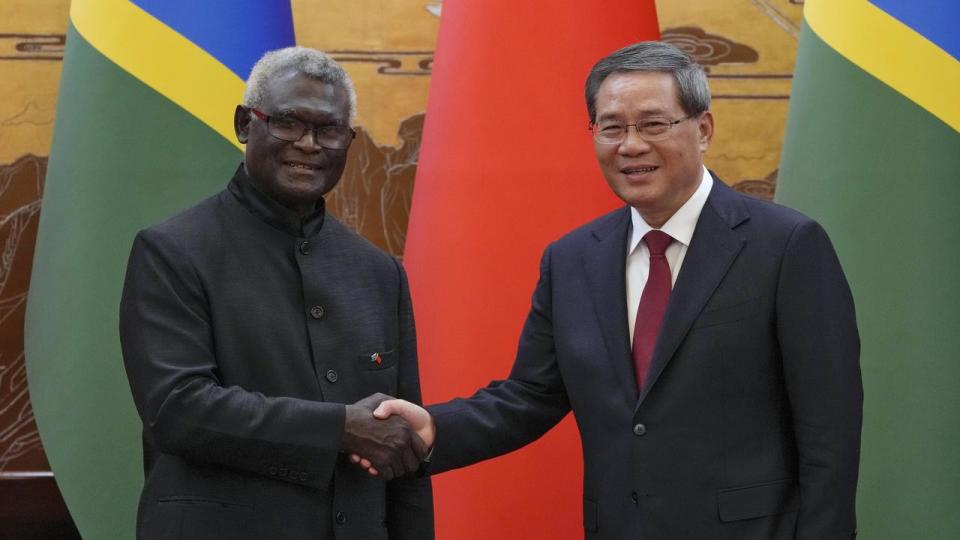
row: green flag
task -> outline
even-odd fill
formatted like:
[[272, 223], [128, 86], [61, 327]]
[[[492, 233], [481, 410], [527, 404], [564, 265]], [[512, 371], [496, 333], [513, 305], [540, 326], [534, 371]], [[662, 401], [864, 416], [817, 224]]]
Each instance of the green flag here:
[[960, 538], [960, 514], [955, 510], [960, 484], [960, 351], [960, 284], [955, 263], [960, 256], [960, 70], [960, 34], [953, 28], [960, 19], [960, 2], [945, 0], [807, 0], [777, 191], [777, 200], [811, 215], [825, 226], [834, 241], [854, 293], [861, 333], [865, 403], [857, 518], [862, 538]]
[[234, 0], [229, 8], [225, 2], [192, 2], [185, 0], [73, 0], [53, 140], [45, 187], [27, 313], [26, 357], [31, 400], [46, 453], [73, 518], [85, 539], [133, 539], [137, 503], [143, 480], [139, 423], [121, 361], [118, 333], [118, 306], [128, 254], [135, 232], [223, 188], [242, 158], [232, 131], [233, 107], [242, 100], [243, 80], [264, 51], [294, 44], [289, 0]]

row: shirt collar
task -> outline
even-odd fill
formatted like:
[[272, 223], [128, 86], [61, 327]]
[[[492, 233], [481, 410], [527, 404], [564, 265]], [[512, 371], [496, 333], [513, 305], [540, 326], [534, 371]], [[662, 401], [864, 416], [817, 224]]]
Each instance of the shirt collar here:
[[[711, 190], [713, 183], [713, 178], [704, 165], [699, 186], [691, 196], [663, 225], [660, 230], [668, 234], [676, 241], [688, 247], [692, 238], [697, 222]], [[636, 208], [631, 207], [631, 217], [632, 231], [627, 251], [628, 255], [634, 251], [646, 233], [653, 229], [644, 220]]]
[[307, 238], [314, 236], [321, 230], [325, 217], [325, 202], [323, 198], [319, 199], [316, 209], [310, 214], [302, 218], [298, 213], [282, 205], [257, 189], [248, 175], [242, 162], [228, 185], [229, 190], [244, 207], [261, 220], [276, 228], [293, 236]]

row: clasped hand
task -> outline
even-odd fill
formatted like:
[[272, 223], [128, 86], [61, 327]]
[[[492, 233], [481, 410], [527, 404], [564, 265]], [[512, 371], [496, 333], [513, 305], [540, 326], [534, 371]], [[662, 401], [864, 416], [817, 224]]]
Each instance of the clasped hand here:
[[416, 471], [429, 451], [429, 446], [401, 415], [384, 418], [374, 417], [374, 411], [382, 403], [392, 398], [378, 393], [346, 406], [345, 421], [342, 449], [349, 454], [354, 463], [367, 462], [366, 469], [372, 474], [381, 476], [387, 481]]
[[426, 410], [408, 401], [392, 398], [384, 394], [375, 394], [346, 407], [346, 417], [343, 450], [349, 454], [350, 461], [367, 470], [369, 474], [389, 480], [417, 471], [427, 455], [435, 437], [435, 429], [432, 418]]

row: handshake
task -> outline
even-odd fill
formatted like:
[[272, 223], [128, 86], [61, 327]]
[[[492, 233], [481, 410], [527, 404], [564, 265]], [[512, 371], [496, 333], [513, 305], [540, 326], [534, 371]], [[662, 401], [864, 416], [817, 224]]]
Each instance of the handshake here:
[[351, 462], [366, 470], [369, 474], [391, 480], [417, 471], [434, 443], [435, 429], [432, 417], [426, 410], [415, 404], [383, 394], [378, 393], [346, 406], [344, 433], [341, 448], [348, 455]]

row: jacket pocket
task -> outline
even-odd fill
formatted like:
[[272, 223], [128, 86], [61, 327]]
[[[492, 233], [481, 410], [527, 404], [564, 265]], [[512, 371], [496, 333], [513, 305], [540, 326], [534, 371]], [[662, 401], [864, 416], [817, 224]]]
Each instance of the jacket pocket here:
[[394, 350], [388, 350], [386, 351], [374, 351], [359, 355], [356, 361], [360, 371], [375, 371], [387, 369], [396, 365], [397, 357]]
[[784, 513], [799, 510], [799, 497], [797, 481], [793, 479], [785, 479], [772, 482], [724, 489], [718, 490], [718, 507], [720, 520], [724, 522], [730, 522]]
[[358, 395], [366, 396], [375, 393], [382, 393], [391, 396], [397, 396], [399, 382], [398, 357], [394, 349], [377, 351], [376, 349], [366, 349], [372, 351], [355, 356], [353, 367], [356, 371], [357, 383], [356, 390]]
[[598, 516], [599, 510], [597, 502], [588, 498], [584, 498], [583, 505], [583, 518], [584, 528], [586, 532], [598, 532]]

